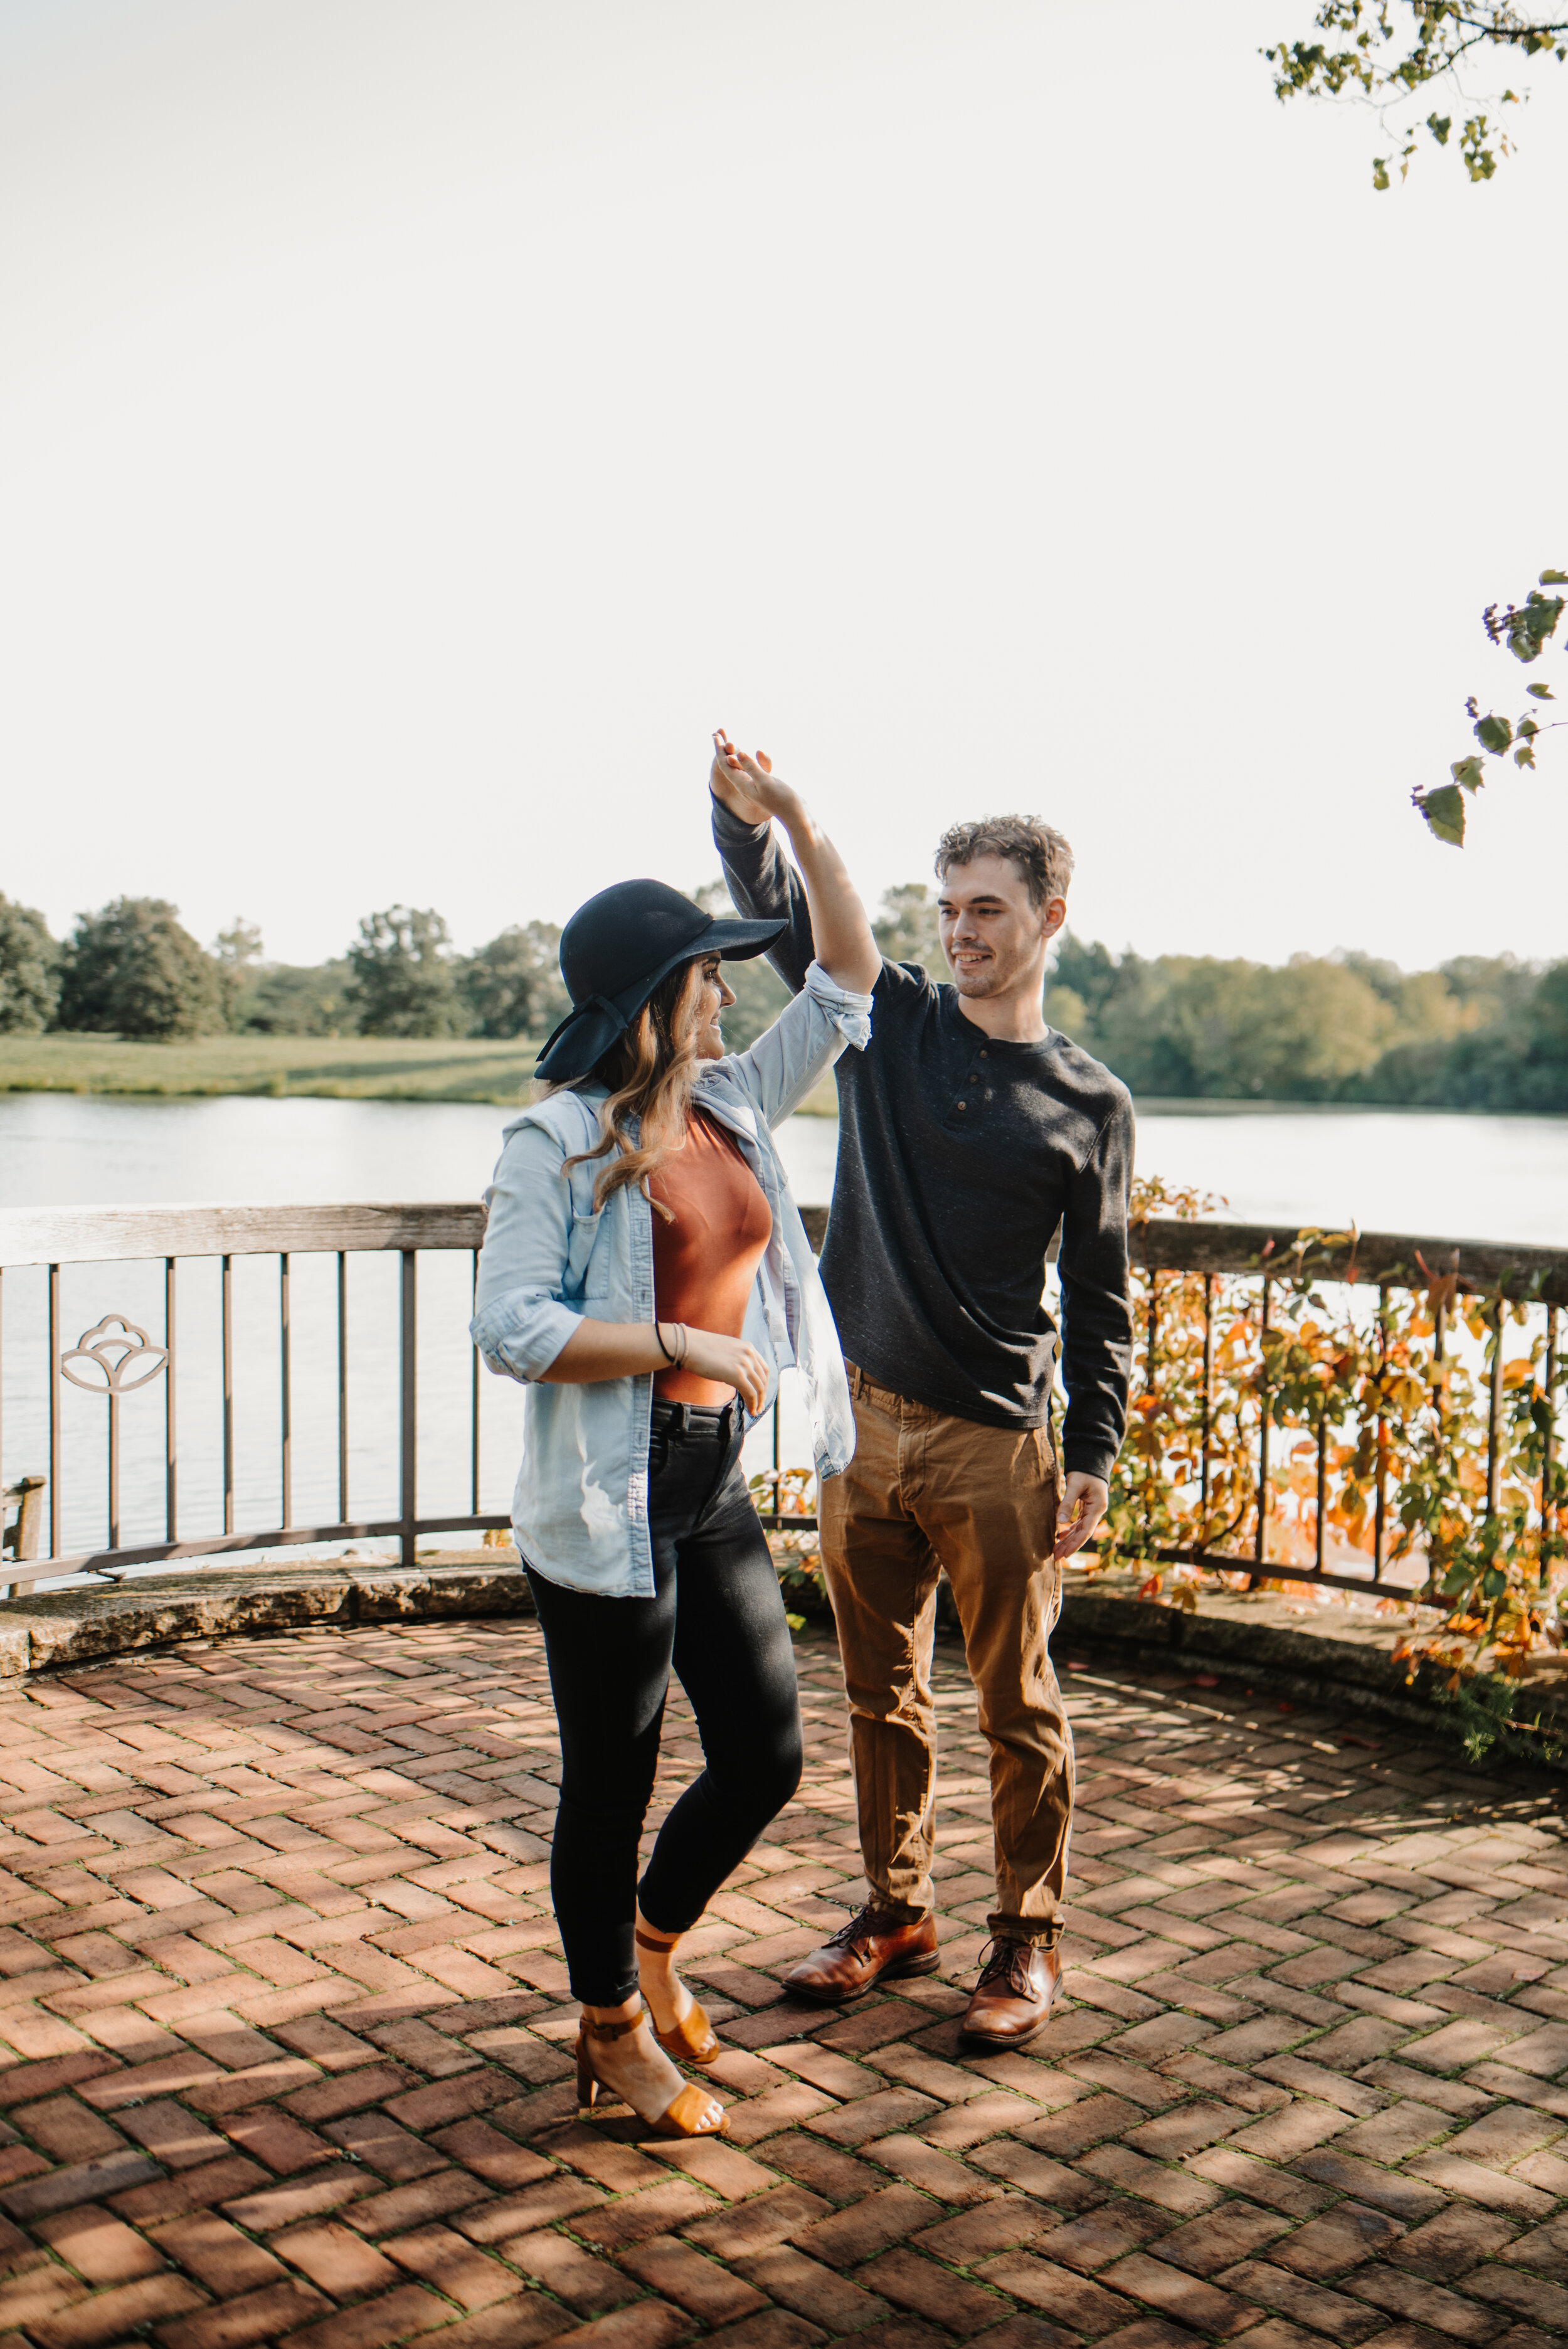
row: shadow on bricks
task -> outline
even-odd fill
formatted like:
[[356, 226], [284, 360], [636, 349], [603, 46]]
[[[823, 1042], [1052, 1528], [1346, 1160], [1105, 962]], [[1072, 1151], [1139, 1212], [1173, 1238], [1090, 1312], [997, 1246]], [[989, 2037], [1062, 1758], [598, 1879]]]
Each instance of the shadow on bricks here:
[[[714, 2073], [734, 2131], [726, 2142], [645, 2142], [630, 2114], [578, 2115], [570, 2051], [576, 2024], [547, 1892], [558, 1757], [542, 1648], [531, 1623], [508, 1619], [302, 1630], [129, 1657], [11, 1689], [0, 1713], [0, 2349], [235, 2349], [283, 2341], [294, 2349], [502, 2349], [535, 2342], [650, 2349], [710, 2335], [738, 2349], [793, 2349], [851, 2336], [870, 2349], [1167, 2349], [1244, 2337], [1256, 2349], [1463, 2344], [1521, 2349], [1568, 2339], [1568, 1868], [1556, 1780], [1472, 1770], [1418, 1734], [1233, 1692], [1069, 1656], [1063, 1673], [1080, 1757], [1064, 2007], [1027, 2054], [976, 2052], [957, 2033], [993, 1897], [987, 1762], [961, 1655], [939, 1643], [934, 1680], [944, 1736], [938, 1827], [944, 1969], [837, 2011], [789, 2002], [779, 1977], [861, 1899], [837, 1658], [814, 1631], [799, 1643], [808, 1762], [800, 1791], [687, 1941], [684, 1961], [726, 2041]], [[689, 1709], [672, 1699], [652, 1826], [701, 1762]]]

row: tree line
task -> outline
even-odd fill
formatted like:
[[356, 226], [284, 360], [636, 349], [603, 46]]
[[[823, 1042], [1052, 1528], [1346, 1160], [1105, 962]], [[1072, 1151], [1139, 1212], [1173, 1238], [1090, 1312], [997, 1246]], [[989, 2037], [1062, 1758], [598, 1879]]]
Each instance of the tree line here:
[[[1568, 1112], [1568, 960], [1544, 965], [1465, 955], [1415, 974], [1367, 954], [1298, 955], [1280, 966], [1212, 957], [1118, 954], [1068, 934], [1060, 940], [1045, 1009], [1051, 1024], [1106, 1062], [1140, 1096], [1369, 1102]], [[126, 897], [78, 920], [68, 941], [54, 941], [41, 914], [0, 896], [0, 1032], [61, 1030], [170, 1040], [216, 1033], [542, 1040], [569, 1008], [557, 961], [559, 928], [541, 920], [511, 926], [472, 954], [459, 954], [438, 913], [398, 905], [365, 916], [344, 957], [310, 968], [267, 961], [259, 931], [239, 919], [203, 949], [165, 900]], [[887, 893], [874, 927], [883, 952], [944, 976], [933, 891], [913, 884]], [[786, 989], [764, 960], [727, 968], [738, 1001], [725, 1021], [731, 1045], [744, 1048], [778, 1015]], [[722, 883], [694, 892], [715, 911], [728, 910]]]
[[366, 916], [346, 955], [315, 967], [266, 961], [260, 930], [239, 917], [205, 949], [180, 922], [177, 907], [163, 899], [122, 897], [77, 919], [70, 939], [57, 943], [40, 913], [0, 895], [0, 1033], [87, 1032], [169, 1042], [225, 1032], [315, 1036], [542, 1038], [570, 1008], [557, 961], [559, 927], [538, 921], [511, 926], [471, 955], [455, 952], [445, 920], [434, 910], [396, 905]]

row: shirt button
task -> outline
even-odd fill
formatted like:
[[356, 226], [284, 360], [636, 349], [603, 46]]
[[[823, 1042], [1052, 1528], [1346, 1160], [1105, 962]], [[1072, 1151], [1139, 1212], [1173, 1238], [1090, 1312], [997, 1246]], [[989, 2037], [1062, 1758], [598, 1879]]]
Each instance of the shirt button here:
[[956, 1107], [958, 1111], [963, 1111], [966, 1109], [966, 1102], [963, 1100], [959, 1100], [956, 1103]]
[[992, 1088], [985, 1088], [984, 1094], [984, 1099], [988, 1102], [994, 1098]]

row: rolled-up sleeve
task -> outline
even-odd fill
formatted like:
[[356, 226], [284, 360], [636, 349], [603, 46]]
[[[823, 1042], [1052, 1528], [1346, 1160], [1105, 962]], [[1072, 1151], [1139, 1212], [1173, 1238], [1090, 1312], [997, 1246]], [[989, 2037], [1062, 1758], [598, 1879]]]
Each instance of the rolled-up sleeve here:
[[806, 972], [802, 990], [787, 1005], [772, 1026], [745, 1052], [733, 1056], [733, 1066], [769, 1124], [788, 1116], [848, 1046], [862, 1050], [871, 1040], [873, 997], [840, 988], [819, 963], [813, 961]]
[[580, 1316], [561, 1300], [570, 1231], [570, 1191], [562, 1173], [564, 1151], [559, 1139], [541, 1127], [525, 1123], [509, 1137], [487, 1196], [488, 1222], [480, 1258], [475, 1314], [469, 1325], [472, 1340], [491, 1371], [523, 1381], [538, 1379], [552, 1366], [579, 1325]]

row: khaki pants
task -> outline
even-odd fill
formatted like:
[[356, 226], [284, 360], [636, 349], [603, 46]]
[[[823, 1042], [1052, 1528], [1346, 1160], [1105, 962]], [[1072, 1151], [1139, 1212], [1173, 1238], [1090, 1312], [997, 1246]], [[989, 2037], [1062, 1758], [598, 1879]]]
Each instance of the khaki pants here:
[[875, 1904], [913, 1916], [933, 1908], [937, 1723], [930, 1681], [939, 1567], [946, 1569], [960, 1619], [983, 1732], [988, 1737], [997, 1896], [988, 1930], [1017, 1940], [1051, 1943], [1060, 1931], [1074, 1786], [1074, 1746], [1047, 1644], [1060, 1605], [1061, 1570], [1053, 1560], [1058, 1475], [1047, 1431], [995, 1429], [937, 1412], [876, 1385], [851, 1365], [858, 1449], [847, 1472], [823, 1484], [820, 1505], [821, 1556], [845, 1671], [863, 1868]]

